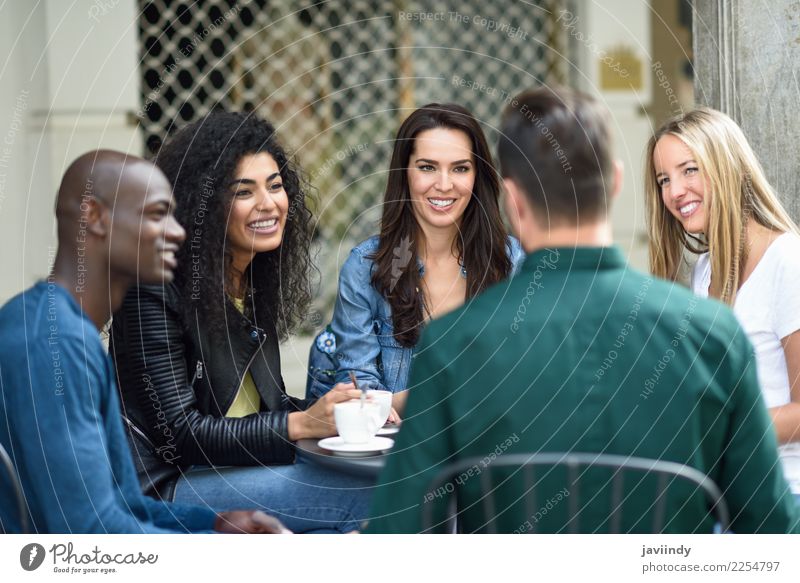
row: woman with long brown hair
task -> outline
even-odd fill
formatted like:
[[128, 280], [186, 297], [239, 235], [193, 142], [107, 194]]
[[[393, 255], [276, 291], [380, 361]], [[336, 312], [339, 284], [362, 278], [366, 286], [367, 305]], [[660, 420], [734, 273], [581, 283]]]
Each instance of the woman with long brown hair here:
[[307, 391], [310, 397], [323, 394], [352, 371], [360, 384], [396, 393], [407, 388], [409, 366], [424, 323], [458, 307], [468, 299], [510, 275], [524, 255], [518, 241], [506, 234], [499, 208], [500, 183], [481, 126], [468, 110], [458, 105], [432, 103], [413, 112], [402, 124], [395, 139], [385, 194], [380, 233], [355, 247], [340, 272], [339, 289], [332, 324], [312, 344]]

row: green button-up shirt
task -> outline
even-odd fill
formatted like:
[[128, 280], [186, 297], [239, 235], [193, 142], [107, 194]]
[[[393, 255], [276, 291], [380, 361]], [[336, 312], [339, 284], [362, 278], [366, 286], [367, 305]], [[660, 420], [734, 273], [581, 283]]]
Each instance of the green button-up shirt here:
[[[485, 524], [478, 485], [497, 457], [514, 453], [553, 452], [592, 452], [651, 458], [687, 464], [708, 475], [720, 487], [729, 506], [734, 532], [789, 532], [798, 529], [798, 513], [780, 468], [774, 431], [759, 390], [752, 347], [731, 311], [718, 301], [696, 298], [686, 288], [630, 270], [617, 247], [542, 249], [527, 257], [519, 274], [510, 281], [499, 284], [425, 328], [412, 368], [409, 398], [404, 422], [375, 493], [368, 532], [420, 532], [423, 507], [437, 504], [436, 517], [443, 518], [444, 490], [429, 491], [429, 482], [449, 462], [475, 456], [482, 460], [450, 484], [460, 490], [462, 529], [473, 532]], [[567, 529], [568, 497], [575, 495], [565, 471], [553, 471], [538, 482], [536, 509], [524, 504], [522, 474], [492, 473], [498, 532], [555, 532]], [[665, 532], [711, 532], [715, 522], [702, 495], [673, 484], [666, 502]], [[592, 469], [581, 483], [578, 519], [581, 532], [608, 531], [611, 470]], [[654, 483], [637, 475], [624, 482], [622, 531], [650, 531], [652, 525]]]

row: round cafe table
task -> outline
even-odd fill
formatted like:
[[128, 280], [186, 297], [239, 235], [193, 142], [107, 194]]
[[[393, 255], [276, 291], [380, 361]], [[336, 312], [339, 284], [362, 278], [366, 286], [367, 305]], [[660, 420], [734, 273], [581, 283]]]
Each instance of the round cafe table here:
[[[296, 455], [299, 461], [315, 464], [323, 467], [348, 474], [377, 480], [379, 474], [386, 462], [387, 454], [382, 454], [366, 457], [351, 457], [337, 456], [330, 452], [321, 448], [317, 444], [319, 439], [301, 439], [296, 442]], [[450, 524], [447, 528], [448, 533], [457, 533], [456, 510], [454, 506], [449, 509], [450, 517]]]
[[338, 456], [317, 446], [319, 439], [301, 439], [296, 442], [296, 455], [299, 460], [344, 473], [361, 477], [371, 478], [376, 480], [386, 461], [386, 454], [378, 454], [374, 456], [362, 457], [352, 457]]

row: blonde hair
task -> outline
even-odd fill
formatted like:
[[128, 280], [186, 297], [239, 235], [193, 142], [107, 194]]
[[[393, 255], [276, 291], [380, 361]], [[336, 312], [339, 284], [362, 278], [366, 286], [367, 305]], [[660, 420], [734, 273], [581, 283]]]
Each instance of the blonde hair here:
[[[751, 218], [760, 225], [777, 231], [798, 233], [798, 228], [783, 207], [776, 193], [766, 179], [762, 168], [739, 126], [725, 114], [709, 108], [698, 108], [668, 120], [656, 131], [648, 142], [645, 164], [645, 191], [649, 238], [650, 269], [655, 276], [676, 280], [684, 263], [684, 250], [697, 254], [709, 251], [713, 291], [709, 294], [732, 306], [739, 286], [741, 270], [746, 260], [745, 240], [747, 223]], [[664, 135], [671, 135], [681, 140], [691, 152], [704, 182], [707, 195], [703, 203], [709, 221], [704, 236], [688, 234], [663, 203], [653, 161], [656, 144]]]

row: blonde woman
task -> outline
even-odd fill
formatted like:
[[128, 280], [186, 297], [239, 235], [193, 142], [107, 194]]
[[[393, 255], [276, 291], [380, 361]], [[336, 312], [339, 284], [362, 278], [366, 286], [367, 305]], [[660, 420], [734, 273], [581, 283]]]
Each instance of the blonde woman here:
[[668, 121], [654, 134], [648, 144], [645, 174], [646, 199], [650, 234], [649, 253], [651, 269], [655, 275], [676, 280], [685, 264], [685, 251], [700, 255], [692, 270], [691, 287], [699, 296], [712, 296], [731, 306], [754, 346], [760, 385], [777, 433], [785, 475], [796, 497], [800, 502], [800, 235], [797, 227], [782, 206], [740, 128], [726, 114], [707, 108], [699, 108]]

